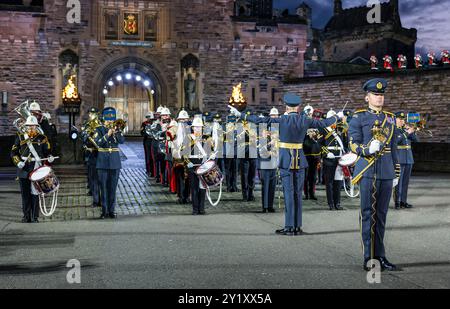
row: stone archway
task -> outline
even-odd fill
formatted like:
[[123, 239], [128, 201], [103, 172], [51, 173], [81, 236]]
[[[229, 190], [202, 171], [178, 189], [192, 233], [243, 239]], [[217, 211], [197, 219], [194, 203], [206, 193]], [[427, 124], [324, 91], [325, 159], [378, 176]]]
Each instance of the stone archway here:
[[129, 82], [126, 77], [131, 77], [130, 82], [137, 82], [133, 80], [139, 76], [139, 82], [143, 83], [147, 82], [146, 87], [148, 90], [148, 103], [145, 107], [146, 111], [136, 112], [138, 108], [135, 108], [136, 102], [132, 100], [128, 101], [128, 97], [124, 99], [124, 103], [120, 104], [120, 108], [125, 115], [131, 128], [130, 133], [136, 133], [136, 123], [140, 124], [147, 111], [154, 110], [160, 105], [164, 106], [167, 105], [167, 85], [160, 72], [152, 63], [141, 58], [133, 56], [125, 56], [110, 61], [98, 69], [94, 77], [92, 87], [93, 92], [92, 100], [93, 105], [101, 109], [105, 107], [105, 102], [109, 102], [107, 105], [115, 107], [108, 99], [108, 90], [112, 90], [117, 84], [121, 83], [125, 84]]

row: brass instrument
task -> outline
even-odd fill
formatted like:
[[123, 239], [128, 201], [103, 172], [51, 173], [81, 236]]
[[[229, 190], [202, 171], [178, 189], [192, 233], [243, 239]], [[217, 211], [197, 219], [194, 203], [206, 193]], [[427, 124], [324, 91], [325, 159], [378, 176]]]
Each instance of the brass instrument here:
[[107, 128], [112, 129], [117, 131], [122, 132], [124, 131], [127, 125], [127, 123], [125, 120], [121, 119], [116, 119], [118, 120], [112, 121], [106, 125]]
[[96, 143], [94, 139], [94, 136], [96, 132], [96, 130], [101, 124], [100, 120], [98, 118], [94, 118], [94, 119], [88, 121], [85, 126], [82, 127], [81, 130], [86, 132], [87, 135], [90, 142], [98, 149], [99, 147]]
[[416, 123], [407, 123], [406, 122], [405, 127], [414, 129], [415, 133], [420, 134], [424, 134], [430, 136], [428, 137], [433, 137], [433, 132], [430, 130], [426, 129], [427, 121], [428, 120], [424, 117], [422, 117], [420, 121]]
[[[22, 117], [17, 119], [13, 122], [13, 126], [20, 132], [18, 133], [24, 134], [27, 132], [26, 128], [24, 125], [25, 122], [28, 117], [32, 116], [31, 112], [29, 108], [29, 101], [27, 100], [14, 109], [14, 111], [20, 115]], [[38, 128], [38, 132], [43, 135], [45, 134], [40, 126]]]

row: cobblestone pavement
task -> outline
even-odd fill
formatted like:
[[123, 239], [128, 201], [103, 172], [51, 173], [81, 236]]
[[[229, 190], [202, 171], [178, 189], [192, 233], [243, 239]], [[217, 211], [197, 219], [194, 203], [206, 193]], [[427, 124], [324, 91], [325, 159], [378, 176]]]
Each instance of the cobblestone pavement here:
[[[118, 186], [116, 210], [119, 216], [163, 215], [170, 214], [190, 214], [192, 209], [190, 204], [184, 205], [177, 204], [177, 196], [168, 192], [168, 188], [164, 188], [146, 175], [145, 168], [144, 150], [141, 139], [134, 138], [121, 145], [122, 168]], [[100, 217], [100, 208], [92, 208], [92, 198], [87, 195], [88, 191], [87, 187], [86, 170], [85, 166], [58, 166], [55, 171], [61, 183], [60, 191], [58, 197], [58, 206], [54, 215], [49, 218], [42, 218], [41, 221], [58, 221], [90, 219]], [[207, 201], [207, 213], [221, 213], [258, 212], [261, 208], [261, 193], [258, 179], [255, 192], [256, 202], [243, 202], [240, 193], [231, 193], [223, 192], [220, 204], [216, 207], [210, 207]], [[305, 211], [326, 210], [325, 191], [319, 186], [318, 195], [319, 201], [304, 201]], [[14, 171], [12, 170], [3, 174], [7, 179], [2, 181], [3, 192], [19, 193], [18, 183], [14, 186], [12, 180]], [[359, 201], [347, 199], [343, 204], [350, 208], [358, 207]], [[283, 199], [280, 192], [277, 192], [276, 203], [282, 212]], [[219, 195], [218, 189], [213, 189], [211, 194], [213, 201]], [[16, 215], [10, 215], [19, 218], [20, 209], [16, 207]], [[16, 196], [18, 205], [20, 202], [20, 196]]]

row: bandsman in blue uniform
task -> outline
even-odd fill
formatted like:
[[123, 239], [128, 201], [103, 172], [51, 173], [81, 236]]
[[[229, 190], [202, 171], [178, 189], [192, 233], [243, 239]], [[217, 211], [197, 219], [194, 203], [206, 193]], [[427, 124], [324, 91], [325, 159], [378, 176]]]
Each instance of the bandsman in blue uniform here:
[[98, 112], [99, 112], [97, 108], [91, 108], [89, 111], [89, 118], [87, 122], [83, 125], [81, 132], [81, 138], [83, 142], [83, 146], [85, 153], [85, 158], [88, 169], [88, 181], [89, 191], [88, 195], [91, 195], [93, 199], [93, 207], [98, 207], [101, 205], [100, 196], [99, 182], [97, 170], [98, 146], [95, 142], [94, 137], [98, 127], [101, 126], [101, 123], [98, 116]]
[[397, 153], [397, 142], [395, 132], [395, 115], [383, 110], [384, 104], [384, 96], [388, 83], [383, 79], [371, 79], [362, 87], [366, 93], [365, 99], [369, 108], [356, 111], [349, 125], [350, 149], [359, 156], [354, 171], [353, 183], [360, 183], [361, 209], [360, 220], [362, 236], [362, 243], [364, 254], [364, 269], [368, 271], [372, 268], [374, 259], [379, 261], [382, 270], [394, 271], [398, 268], [386, 259], [384, 240], [387, 212], [393, 188], [398, 184], [400, 169]]
[[303, 143], [308, 129], [313, 128], [324, 128], [333, 125], [341, 118], [343, 118], [343, 112], [329, 119], [319, 121], [308, 116], [299, 114], [299, 106], [301, 103], [301, 98], [294, 94], [288, 93], [284, 95], [283, 100], [286, 105], [286, 114], [279, 118], [273, 118], [267, 117], [261, 118], [255, 115], [241, 114], [238, 110], [233, 107], [229, 106], [231, 113], [238, 117], [242, 117], [244, 121], [255, 123], [279, 124], [279, 161], [280, 175], [283, 184], [285, 207], [285, 221], [284, 228], [276, 231], [277, 234], [290, 236], [303, 234], [302, 228], [302, 195], [305, 176], [305, 169], [309, 166], [303, 151]]
[[42, 166], [42, 162], [41, 159], [49, 158], [47, 162], [52, 163], [54, 159], [51, 154], [50, 144], [47, 137], [38, 131], [39, 125], [37, 118], [33, 116], [29, 116], [24, 124], [25, 132], [19, 132], [16, 138], [10, 154], [14, 165], [17, 166], [17, 175], [19, 179], [22, 201], [23, 216], [22, 221], [24, 223], [38, 223], [39, 211], [39, 204], [38, 195], [32, 187], [32, 183], [29, 178], [30, 175], [33, 171]]
[[395, 209], [406, 208], [412, 208], [413, 206], [407, 202], [408, 196], [408, 189], [413, 165], [414, 161], [411, 143], [418, 141], [415, 132], [414, 128], [406, 124], [405, 121], [406, 116], [405, 112], [396, 112], [397, 120], [397, 128], [396, 133], [397, 139], [398, 157], [401, 169], [399, 183], [395, 188], [394, 194], [395, 204]]
[[[262, 212], [264, 213], [268, 212], [271, 213], [275, 213], [274, 203], [277, 180], [278, 154], [277, 142], [279, 140], [277, 127], [268, 126], [265, 131], [259, 134], [260, 138], [260, 141], [258, 149], [258, 170], [262, 188]], [[279, 112], [276, 108], [272, 108], [269, 115], [272, 118], [279, 118]]]
[[115, 211], [117, 184], [118, 185], [121, 167], [121, 162], [119, 144], [124, 144], [124, 137], [122, 133], [115, 124], [116, 120], [116, 110], [113, 108], [106, 108], [102, 111], [104, 124], [98, 128], [95, 137], [95, 142], [99, 147], [98, 151], [97, 166], [96, 164], [100, 185], [102, 212], [100, 219], [108, 217], [113, 218], [113, 219], [118, 217]]

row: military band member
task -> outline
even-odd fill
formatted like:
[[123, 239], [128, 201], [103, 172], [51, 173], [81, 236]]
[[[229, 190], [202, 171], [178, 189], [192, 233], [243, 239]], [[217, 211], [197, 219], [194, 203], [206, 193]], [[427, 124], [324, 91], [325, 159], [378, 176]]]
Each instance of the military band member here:
[[150, 128], [152, 136], [153, 136], [152, 141], [152, 154], [154, 169], [153, 167], [154, 172], [154, 176], [156, 180], [156, 184], [161, 182], [161, 175], [160, 164], [158, 160], [159, 156], [158, 157], [159, 150], [160, 140], [159, 142], [160, 137], [158, 135], [161, 129], [161, 114], [165, 107], [159, 106], [157, 109], [156, 113], [154, 113], [155, 119], [153, 123]]
[[397, 125], [396, 132], [397, 139], [398, 157], [401, 169], [399, 183], [395, 188], [394, 194], [395, 204], [395, 209], [406, 208], [412, 208], [413, 206], [407, 202], [409, 183], [414, 162], [413, 154], [411, 144], [418, 141], [413, 127], [405, 123], [406, 114], [403, 112], [397, 112], [396, 125]]
[[371, 79], [362, 87], [366, 93], [365, 99], [368, 104], [368, 108], [355, 113], [349, 125], [350, 149], [360, 157], [355, 166], [353, 183], [359, 183], [361, 198], [361, 213], [360, 218], [361, 222], [362, 240], [364, 255], [364, 269], [368, 271], [372, 268], [373, 263], [368, 261], [375, 259], [379, 261], [382, 269], [392, 271], [398, 268], [386, 259], [384, 243], [385, 226], [389, 203], [393, 187], [397, 186], [400, 169], [397, 153], [397, 143], [395, 134], [395, 116], [391, 113], [384, 111], [384, 96], [387, 85], [387, 81], [383, 79]]
[[196, 173], [196, 168], [197, 168], [208, 159], [208, 155], [205, 151], [205, 149], [212, 149], [212, 139], [209, 137], [203, 134], [204, 125], [200, 114], [194, 118], [192, 125], [192, 132], [189, 136], [189, 146], [186, 153], [184, 151], [184, 158], [187, 164], [187, 167], [189, 171], [189, 179], [191, 186], [191, 198], [193, 210], [192, 215], [205, 215], [205, 208], [206, 188], [203, 187]]
[[290, 236], [303, 234], [302, 228], [302, 194], [306, 169], [308, 165], [303, 150], [303, 142], [309, 128], [327, 127], [336, 123], [339, 118], [343, 118], [343, 112], [327, 120], [319, 121], [305, 115], [299, 115], [299, 106], [301, 103], [301, 98], [294, 94], [288, 93], [284, 95], [283, 100], [286, 105], [286, 113], [288, 114], [276, 119], [267, 117], [261, 118], [253, 115], [243, 114], [233, 107], [229, 106], [232, 114], [238, 117], [243, 117], [243, 120], [255, 123], [279, 124], [279, 150], [280, 158], [279, 162], [280, 174], [283, 184], [285, 207], [285, 221], [284, 228], [276, 231], [277, 234]]
[[[262, 131], [263, 143], [260, 142], [258, 149], [258, 167], [259, 177], [262, 187], [262, 213], [275, 213], [274, 203], [277, 180], [278, 154], [278, 149], [276, 144], [279, 138], [278, 135], [277, 128], [275, 127], [268, 126], [264, 133]], [[279, 113], [276, 108], [272, 108], [269, 115], [272, 118], [279, 118]]]
[[29, 116], [26, 121], [25, 124], [26, 131], [17, 135], [13, 146], [11, 150], [11, 157], [14, 164], [18, 168], [17, 175], [19, 179], [21, 192], [23, 216], [22, 221], [24, 223], [38, 223], [39, 211], [39, 205], [38, 195], [32, 187], [32, 183], [29, 178], [30, 174], [44, 164], [41, 159], [49, 158], [47, 162], [51, 163], [55, 160], [51, 155], [50, 145], [46, 136], [39, 133], [38, 128], [39, 127], [38, 120], [33, 116]]
[[117, 218], [117, 215], [115, 211], [116, 201], [116, 194], [121, 168], [121, 162], [119, 144], [123, 144], [125, 139], [121, 131], [115, 126], [116, 116], [116, 111], [112, 108], [105, 108], [103, 111], [103, 116], [104, 124], [97, 128], [95, 139], [96, 144], [99, 146], [98, 152], [97, 165], [96, 164], [100, 185], [102, 212], [100, 219], [103, 219], [109, 216], [111, 218]]
[[152, 143], [153, 137], [151, 133], [151, 127], [155, 119], [153, 111], [146, 114], [146, 120], [142, 123], [141, 128], [141, 136], [143, 136], [143, 144], [145, 156], [146, 168], [147, 175], [151, 177], [154, 177], [153, 159], [152, 152]]
[[306, 159], [308, 163], [308, 167], [306, 170], [306, 177], [304, 186], [304, 190], [305, 200], [317, 200], [316, 193], [315, 195], [318, 170], [319, 165], [320, 165], [322, 149], [321, 140], [321, 135], [317, 129], [308, 129], [307, 134], [305, 138], [304, 145], [304, 151]]
[[226, 171], [225, 176], [226, 176], [227, 192], [238, 192], [237, 181], [237, 171], [238, 163], [237, 154], [238, 150], [237, 143], [236, 116], [228, 116], [227, 121], [225, 133], [224, 150], [225, 156], [225, 167]]
[[101, 124], [100, 120], [98, 118], [98, 108], [91, 108], [89, 111], [89, 118], [87, 122], [83, 125], [81, 132], [81, 138], [83, 142], [83, 147], [85, 151], [85, 157], [88, 169], [88, 181], [89, 191], [88, 195], [91, 195], [93, 198], [93, 207], [98, 207], [101, 205], [99, 184], [99, 180], [96, 165], [97, 165], [98, 151], [98, 146], [95, 142], [94, 135]]
[[174, 164], [174, 175], [176, 183], [176, 188], [178, 200], [178, 203], [182, 204], [186, 204], [190, 203], [190, 189], [189, 176], [187, 166], [184, 161], [181, 155], [181, 152], [186, 145], [188, 145], [190, 127], [188, 123], [189, 119], [188, 113], [183, 109], [179, 114], [177, 119], [178, 123], [176, 136], [174, 142], [173, 152]]
[[222, 118], [220, 114], [216, 113], [213, 117], [212, 128], [212, 132], [211, 137], [213, 138], [214, 146], [217, 152], [216, 158], [217, 164], [218, 166], [223, 175], [226, 177], [225, 159], [224, 148], [224, 135], [225, 129], [223, 125], [222, 124]]
[[[249, 202], [255, 200], [254, 193], [255, 183], [257, 158], [256, 147], [257, 132], [251, 128], [249, 124], [243, 121], [243, 129], [244, 129], [242, 141], [244, 144], [244, 149], [245, 151], [239, 159], [239, 167], [241, 179], [241, 188], [243, 199], [243, 201], [247, 201]], [[253, 143], [255, 151], [254, 155], [251, 154], [251, 149]], [[248, 110], [246, 113], [249, 115], [251, 114]], [[238, 143], [241, 142], [238, 137]]]
[[[338, 129], [337, 124], [322, 130], [323, 140], [323, 153], [325, 156], [323, 160], [323, 170], [326, 189], [327, 202], [330, 210], [344, 210], [341, 206], [341, 199], [342, 179], [336, 179], [336, 173], [339, 163], [339, 158], [346, 153], [345, 144], [342, 134]], [[332, 110], [327, 113], [327, 118], [335, 117], [336, 112]]]
[[45, 113], [41, 110], [40, 106], [37, 102], [33, 101], [30, 105], [30, 111], [33, 116], [35, 116], [38, 121], [39, 126], [43, 133], [47, 138], [49, 142], [52, 149], [52, 154], [55, 154], [56, 148], [55, 146], [56, 142], [56, 137], [57, 133], [55, 125], [50, 124], [50, 119], [51, 117], [49, 113]]

